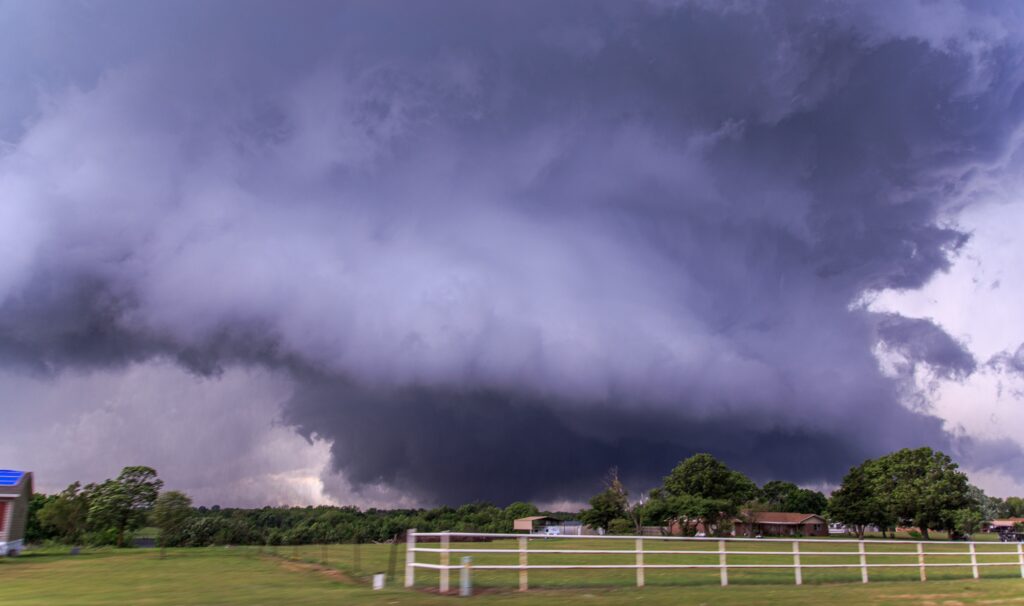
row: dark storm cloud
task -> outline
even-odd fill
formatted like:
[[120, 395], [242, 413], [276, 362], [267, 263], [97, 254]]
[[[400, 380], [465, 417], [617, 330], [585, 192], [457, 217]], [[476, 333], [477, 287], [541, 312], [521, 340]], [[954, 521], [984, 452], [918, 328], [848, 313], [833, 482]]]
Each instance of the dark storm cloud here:
[[1001, 175], [1023, 111], [1020, 26], [1011, 5], [968, 9], [956, 3], [677, 3], [318, 3], [164, 3], [3, 5], [23, 26], [5, 38], [4, 80], [39, 92], [0, 105], [4, 146], [0, 160], [0, 354], [4, 361], [50, 372], [165, 357], [205, 375], [238, 363], [288, 369], [299, 384], [284, 414], [303, 434], [332, 440], [335, 465], [356, 485], [385, 483], [432, 501], [580, 496], [613, 463], [643, 488], [692, 451], [708, 450], [760, 478], [834, 482], [848, 466], [888, 450], [921, 444], [960, 449], [935, 418], [906, 410], [898, 382], [882, 375], [872, 351], [880, 341], [949, 378], [970, 375], [976, 362], [931, 321], [870, 314], [859, 304], [867, 292], [919, 287], [949, 264], [968, 237], [944, 218]]
[[887, 347], [898, 352], [911, 364], [925, 363], [938, 375], [947, 379], [962, 379], [973, 373], [977, 368], [977, 362], [966, 348], [930, 320], [919, 318], [907, 318], [896, 314], [879, 314], [878, 327], [879, 338]]

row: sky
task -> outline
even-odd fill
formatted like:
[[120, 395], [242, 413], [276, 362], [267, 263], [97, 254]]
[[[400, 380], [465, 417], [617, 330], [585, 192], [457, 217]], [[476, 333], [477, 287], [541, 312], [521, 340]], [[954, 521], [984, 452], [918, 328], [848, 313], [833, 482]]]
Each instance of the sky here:
[[557, 508], [575, 506], [600, 489], [602, 475], [614, 465], [634, 495], [657, 485], [677, 461], [707, 451], [760, 482], [778, 478], [828, 491], [855, 464], [900, 448], [928, 446], [947, 452], [991, 495], [1024, 494], [1024, 437], [1017, 429], [1024, 400], [1023, 241], [1024, 8], [1012, 1], [896, 0], [891, 2], [638, 0], [352, 2], [0, 0], [0, 467], [33, 470], [42, 491], [112, 477], [125, 465], [149, 465], [198, 503], [243, 506], [328, 503], [391, 507], [528, 500]]

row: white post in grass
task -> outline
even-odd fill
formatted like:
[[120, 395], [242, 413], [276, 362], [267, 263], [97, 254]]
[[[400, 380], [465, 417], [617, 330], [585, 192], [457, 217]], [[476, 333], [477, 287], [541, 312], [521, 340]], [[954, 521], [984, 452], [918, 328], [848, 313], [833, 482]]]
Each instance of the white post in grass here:
[[919, 568], [920, 581], [926, 581], [926, 571], [925, 556], [924, 552], [923, 543], [918, 542], [917, 545]]
[[527, 551], [528, 547], [528, 537], [519, 537], [519, 591], [527, 591], [528, 587], [528, 571], [526, 567], [528, 563]]
[[862, 580], [863, 583], [868, 583], [869, 581], [865, 545], [863, 538], [859, 543], [859, 550], [861, 570]]
[[449, 537], [446, 530], [442, 535], [440, 540], [441, 544], [440, 562], [441, 566], [440, 573], [439, 590], [442, 595], [449, 591], [449, 572], [448, 568], [449, 562]]
[[726, 553], [726, 542], [723, 540], [719, 540], [719, 552], [720, 578], [721, 586], [728, 586], [728, 577]]
[[645, 581], [644, 575], [643, 538], [637, 538], [635, 543], [636, 555], [636, 583], [637, 587], [644, 587]]
[[969, 547], [972, 569], [973, 578], [978, 579], [979, 575], [975, 546], [975, 542], [970, 542]]
[[411, 588], [414, 586], [414, 572], [416, 536], [416, 528], [410, 528], [407, 532], [406, 568], [405, 573], [405, 588]]
[[462, 558], [462, 565], [460, 573], [460, 586], [459, 595], [463, 597], [468, 597], [472, 596], [471, 565], [472, 559], [469, 555]]
[[1017, 546], [1018, 560], [1019, 562], [1021, 573], [1022, 578], [1024, 578], [1024, 544], [1018, 541]]
[[802, 585], [802, 575], [799, 550], [799, 541], [794, 540], [792, 545], [793, 549], [793, 554], [795, 577], [795, 585]]

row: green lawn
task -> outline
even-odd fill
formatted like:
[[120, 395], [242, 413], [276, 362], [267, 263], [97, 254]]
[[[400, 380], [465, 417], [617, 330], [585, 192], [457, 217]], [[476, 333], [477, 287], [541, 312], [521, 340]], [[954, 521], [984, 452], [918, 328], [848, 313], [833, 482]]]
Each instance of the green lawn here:
[[[369, 590], [369, 574], [388, 569], [390, 545], [330, 546], [325, 550], [322, 546], [280, 547], [275, 550], [246, 547], [238, 548], [171, 549], [162, 560], [157, 549], [92, 550], [70, 557], [65, 549], [35, 550], [17, 558], [0, 560], [4, 604], [430, 604], [457, 603], [459, 598], [436, 595], [437, 572], [417, 571], [417, 590], [401, 590], [404, 550], [397, 549], [396, 581], [383, 593]], [[515, 591], [517, 573], [479, 571], [473, 576], [480, 594], [472, 599], [482, 603], [562, 604], [584, 601], [595, 604], [619, 604], [641, 602], [652, 604], [919, 604], [1024, 603], [1024, 584], [1018, 567], [983, 567], [981, 581], [972, 580], [969, 568], [929, 570], [929, 582], [917, 581], [917, 568], [895, 571], [871, 570], [872, 583], [862, 585], [857, 568], [847, 572], [806, 570], [802, 587], [792, 585], [792, 571], [730, 571], [730, 587], [718, 587], [718, 571], [647, 571], [647, 587], [636, 590], [634, 571], [530, 571], [531, 590], [525, 594]], [[633, 556], [567, 556], [531, 554], [531, 563], [556, 562], [561, 558], [630, 561]], [[515, 563], [517, 554], [473, 554], [476, 562]], [[717, 555], [647, 555], [649, 563], [688, 557], [717, 563]], [[459, 547], [500, 549], [516, 545], [511, 540], [491, 543], [452, 544]], [[742, 557], [756, 562], [791, 561], [789, 556], [751, 555]], [[573, 548], [612, 548], [608, 541], [573, 542]], [[531, 542], [530, 549], [555, 548], [565, 542], [552, 539]], [[757, 550], [776, 548], [768, 543], [755, 543]], [[933, 550], [964, 546], [928, 545]], [[816, 556], [805, 556], [802, 563], [816, 563]], [[988, 555], [979, 555], [979, 561], [1001, 556]], [[452, 588], [457, 586], [457, 573], [452, 573]], [[633, 547], [631, 543], [614, 543], [621, 548]], [[842, 544], [829, 544], [829, 550], [838, 550]], [[912, 556], [889, 556], [901, 561]], [[328, 566], [319, 563], [326, 553]]]

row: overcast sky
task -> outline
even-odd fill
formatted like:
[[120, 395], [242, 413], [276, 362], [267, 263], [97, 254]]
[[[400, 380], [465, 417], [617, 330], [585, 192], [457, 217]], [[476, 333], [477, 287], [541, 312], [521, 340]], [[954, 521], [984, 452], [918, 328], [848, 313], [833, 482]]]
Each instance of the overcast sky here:
[[335, 503], [394, 506], [520, 500], [570, 506], [598, 490], [604, 470], [616, 464], [633, 492], [653, 487], [679, 459], [707, 450], [760, 482], [779, 478], [826, 490], [863, 459], [926, 444], [950, 453], [990, 495], [1024, 494], [1024, 317], [1024, 212], [1021, 147], [1024, 112], [1024, 14], [1018, 2], [527, 1], [336, 2], [0, 0], [0, 408], [3, 414], [0, 466], [34, 470], [43, 491], [113, 476], [125, 465], [151, 464], [168, 483], [207, 505]]

